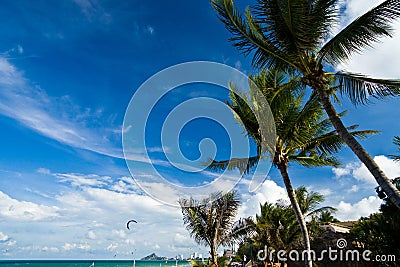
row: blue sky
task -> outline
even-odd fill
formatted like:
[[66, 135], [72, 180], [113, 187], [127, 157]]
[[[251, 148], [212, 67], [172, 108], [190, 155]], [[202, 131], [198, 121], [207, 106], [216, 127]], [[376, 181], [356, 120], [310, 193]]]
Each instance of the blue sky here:
[[[36, 1], [3, 1], [0, 13], [0, 121], [0, 259], [36, 258], [121, 258], [142, 257], [153, 252], [170, 257], [180, 254], [188, 256], [196, 250], [206, 255], [207, 249], [195, 245], [184, 228], [179, 209], [162, 204], [145, 194], [134, 182], [123, 158], [122, 144], [123, 120], [129, 101], [141, 84], [158, 72], [173, 65], [190, 61], [212, 61], [229, 65], [247, 74], [251, 72], [250, 58], [245, 58], [228, 43], [229, 34], [218, 20], [208, 1], [110, 1], [88, 0]], [[338, 156], [344, 164], [341, 168], [304, 169], [294, 165], [289, 169], [295, 186], [303, 185], [326, 195], [326, 204], [339, 208], [337, 215], [341, 220], [354, 219], [376, 211], [380, 203], [374, 192], [375, 183], [353, 155], [345, 148]], [[377, 129], [383, 132], [362, 143], [391, 178], [400, 176], [400, 167], [386, 157], [396, 151], [390, 140], [399, 133], [400, 123], [395, 119], [398, 112], [398, 98], [355, 108], [345, 101], [339, 110], [350, 109], [344, 121], [349, 124], [359, 123], [362, 129]], [[227, 91], [216, 87], [197, 84], [178, 88], [161, 100], [151, 114], [146, 146], [152, 159], [161, 162], [166, 160], [164, 153], [175, 154], [175, 150], [160, 144], [160, 131], [168, 113], [178, 104], [192, 98], [206, 97], [226, 101]], [[400, 33], [396, 32], [393, 39], [387, 39], [337, 68], [370, 74], [376, 77], [400, 78], [398, 44], [400, 40]], [[224, 158], [230, 150], [222, 128], [208, 119], [189, 122], [182, 130], [179, 142], [183, 154], [192, 161], [200, 156], [198, 145], [205, 138], [213, 138], [217, 148], [217, 157]], [[282, 183], [277, 171], [272, 169], [267, 180], [256, 193], [248, 193], [246, 180], [238, 185], [243, 202], [240, 212], [242, 216], [255, 215], [259, 202], [272, 201], [285, 197]], [[191, 185], [212, 180], [214, 176], [209, 173], [189, 175], [161, 163], [157, 168], [171, 181], [185, 185]], [[344, 0], [344, 17], [339, 27], [381, 1]], [[136, 151], [135, 175], [144, 179], [149, 176], [151, 165], [142, 160], [144, 151]], [[138, 220], [137, 227], [130, 231], [125, 228], [126, 221], [133, 218]], [[241, 9], [252, 2], [236, 1]], [[213, 147], [208, 143], [204, 143], [206, 152]], [[166, 189], [159, 187], [160, 192], [168, 195]], [[211, 110], [212, 106], [206, 105], [203, 110]], [[239, 174], [231, 172], [232, 178]]]

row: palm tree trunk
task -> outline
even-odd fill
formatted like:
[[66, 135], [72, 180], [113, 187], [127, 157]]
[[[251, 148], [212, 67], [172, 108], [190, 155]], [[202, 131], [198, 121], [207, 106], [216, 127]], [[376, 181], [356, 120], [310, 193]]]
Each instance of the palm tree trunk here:
[[316, 92], [329, 118], [337, 132], [341, 138], [350, 148], [367, 168], [371, 174], [372, 174], [379, 185], [384, 191], [392, 203], [396, 205], [399, 210], [400, 208], [400, 192], [394, 185], [391, 181], [384, 173], [379, 167], [369, 154], [348, 131], [342, 122], [331, 102], [328, 95], [323, 86], [313, 86], [313, 88]]
[[287, 171], [287, 167], [286, 164], [282, 163], [277, 166], [280, 171], [282, 177], [293, 209], [295, 213], [297, 219], [300, 226], [301, 232], [302, 233], [303, 245], [306, 252], [307, 250], [305, 262], [307, 267], [311, 267], [313, 266], [311, 256], [311, 247], [308, 232], [306, 223], [303, 215], [297, 200], [296, 197], [295, 192], [293, 188]]
[[218, 265], [216, 250], [216, 248], [215, 244], [211, 244], [210, 248], [211, 260], [212, 262], [211, 263], [212, 267], [217, 267]]

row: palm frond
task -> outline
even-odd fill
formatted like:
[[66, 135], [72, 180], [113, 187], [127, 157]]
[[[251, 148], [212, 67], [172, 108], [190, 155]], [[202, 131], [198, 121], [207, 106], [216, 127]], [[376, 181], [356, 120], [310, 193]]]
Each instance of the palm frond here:
[[232, 191], [225, 194], [218, 192], [212, 193], [209, 197], [202, 200], [201, 201], [192, 199], [180, 199], [179, 202], [182, 211], [184, 223], [192, 238], [199, 244], [209, 246], [214, 243], [218, 248], [221, 245], [225, 245], [229, 244], [231, 231], [240, 203], [239, 197], [236, 191]]
[[371, 46], [372, 43], [378, 41], [381, 36], [391, 36], [392, 29], [390, 25], [391, 22], [400, 16], [400, 2], [397, 0], [387, 0], [380, 4], [355, 20], [337, 34], [320, 49], [319, 54], [319, 61], [323, 60], [330, 63], [338, 63], [347, 60], [353, 53], [360, 52], [363, 48]]
[[356, 105], [359, 104], [366, 104], [370, 101], [369, 97], [380, 99], [387, 97], [400, 95], [400, 80], [379, 79], [371, 78], [361, 74], [340, 71], [340, 72], [335, 73], [339, 86], [339, 90], [342, 95], [348, 96], [351, 102]]
[[[400, 152], [400, 136], [395, 136], [393, 140], [393, 144], [397, 146], [397, 147]], [[392, 159], [396, 161], [400, 161], [400, 155], [389, 155]]]
[[249, 217], [247, 218], [242, 218], [235, 222], [233, 226], [232, 227], [230, 236], [232, 240], [231, 241], [236, 244], [241, 244], [246, 240], [249, 238], [253, 237], [255, 233], [255, 223], [252, 218], [253, 217]]
[[253, 18], [250, 10], [246, 10], [246, 19], [243, 19], [240, 13], [234, 5], [232, 0], [212, 0], [212, 6], [217, 12], [220, 19], [225, 25], [228, 31], [232, 33], [234, 37], [230, 38], [230, 40], [233, 44], [236, 47], [246, 55], [250, 54], [253, 50], [255, 53], [253, 59], [253, 64], [259, 66], [265, 66], [269, 68], [271, 67], [278, 66], [283, 69], [291, 69], [295, 67], [291, 61], [285, 55], [282, 50], [264, 36], [262, 32], [261, 27]]
[[297, 156], [290, 156], [289, 159], [291, 161], [296, 162], [301, 165], [309, 168], [321, 166], [329, 166], [338, 167], [340, 166], [340, 162], [336, 157], [332, 156], [320, 155], [299, 156], [295, 155]]
[[[339, 152], [343, 146], [344, 142], [337, 133], [335, 129], [334, 131], [328, 132], [324, 134], [319, 134], [314, 138], [310, 139], [307, 143], [304, 144], [304, 147], [298, 149], [299, 153], [298, 154], [299, 156], [306, 155], [308, 151], [313, 151], [317, 154], [323, 154], [328, 155]], [[364, 139], [372, 135], [379, 133], [379, 131], [373, 130], [366, 130], [352, 131], [359, 126], [358, 125], [354, 125], [347, 127], [347, 129], [351, 135], [355, 137], [360, 139]]]
[[217, 161], [211, 159], [207, 166], [208, 166], [207, 169], [214, 171], [230, 170], [237, 169], [243, 174], [248, 174], [258, 163], [260, 159], [260, 156], [253, 156], [255, 157], [243, 158], [233, 158], [229, 160]]
[[305, 213], [305, 217], [313, 216], [317, 214], [319, 214], [325, 212], [333, 212], [337, 211], [337, 209], [333, 207], [329, 206], [326, 206], [322, 207], [315, 209], [311, 211], [306, 214]]
[[262, 29], [265, 34], [267, 39], [283, 49], [288, 54], [295, 54], [299, 51], [314, 51], [319, 44], [328, 34], [330, 28], [336, 17], [336, 4], [337, 0], [319, 1], [304, 1], [300, 0], [282, 1], [258, 0], [258, 4], [252, 9], [257, 20], [263, 27]]

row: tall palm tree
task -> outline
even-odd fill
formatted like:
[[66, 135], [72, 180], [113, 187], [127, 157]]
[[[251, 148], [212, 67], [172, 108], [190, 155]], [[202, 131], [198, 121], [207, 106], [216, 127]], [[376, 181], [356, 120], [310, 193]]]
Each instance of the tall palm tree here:
[[234, 234], [232, 231], [235, 219], [240, 203], [239, 197], [235, 190], [225, 194], [219, 193], [221, 192], [211, 194], [209, 198], [204, 199], [200, 201], [192, 199], [180, 199], [179, 202], [182, 211], [184, 224], [186, 225], [186, 229], [190, 232], [190, 234], [198, 244], [209, 246], [212, 264], [214, 266], [218, 266], [217, 255], [218, 248], [222, 245], [230, 245]]
[[[331, 72], [327, 70], [334, 68], [337, 63], [344, 62], [352, 55], [371, 45], [383, 36], [391, 36], [392, 29], [390, 23], [400, 16], [400, 0], [387, 0], [354, 20], [333, 37], [329, 35], [342, 14], [339, 9], [339, 0], [257, 0], [257, 4], [251, 9], [247, 8], [244, 19], [231, 0], [211, 0], [213, 6], [218, 13], [221, 20], [234, 37], [230, 39], [237, 48], [247, 55], [254, 52], [252, 64], [256, 67], [279, 67], [290, 73], [295, 73], [301, 76], [300, 80], [314, 91], [330, 119], [337, 132], [342, 139], [365, 165], [392, 202], [400, 209], [400, 191], [394, 186], [368, 153], [349, 132], [342, 122], [331, 101], [330, 97], [337, 93], [347, 97], [355, 104], [364, 104], [369, 102], [369, 97], [381, 98], [400, 94], [400, 80], [374, 79], [361, 74], [342, 71]], [[332, 83], [336, 83], [336, 87], [331, 87]]]
[[[338, 166], [339, 162], [332, 154], [340, 149], [343, 143], [336, 131], [331, 129], [332, 125], [328, 119], [324, 119], [324, 113], [315, 95], [311, 95], [310, 99], [305, 103], [304, 90], [279, 70], [272, 70], [263, 72], [251, 78], [261, 90], [271, 108], [276, 128], [276, 138], [275, 151], [272, 161], [273, 165], [278, 168], [282, 177], [293, 209], [300, 226], [305, 251], [311, 251], [310, 242], [306, 224], [301, 207], [297, 201], [295, 192], [291, 183], [288, 172], [289, 162], [295, 162], [306, 167], [325, 166]], [[257, 155], [244, 159], [236, 158], [232, 160], [212, 161], [208, 167], [212, 170], [239, 168], [242, 172], [249, 172], [258, 162], [262, 156], [262, 140], [260, 127], [255, 116], [243, 98], [236, 95], [231, 89], [231, 103], [228, 104], [247, 132], [257, 143]], [[351, 135], [362, 138], [376, 131], [352, 131]], [[311, 259], [308, 259], [307, 266], [312, 266]], [[351, 130], [358, 126], [347, 127]], [[295, 91], [293, 86], [298, 87]], [[253, 92], [250, 87], [250, 94]]]

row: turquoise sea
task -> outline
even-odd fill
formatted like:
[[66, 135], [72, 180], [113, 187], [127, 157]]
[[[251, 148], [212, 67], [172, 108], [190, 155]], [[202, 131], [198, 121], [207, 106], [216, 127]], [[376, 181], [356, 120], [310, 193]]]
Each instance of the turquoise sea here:
[[[0, 260], [0, 267], [14, 267], [18, 266], [25, 267], [133, 267], [134, 265], [133, 260], [70, 260]], [[177, 262], [173, 260], [169, 261], [143, 261], [137, 260], [134, 267], [176, 267], [174, 266], [183, 267], [190, 267], [190, 263], [187, 261], [177, 261]]]

